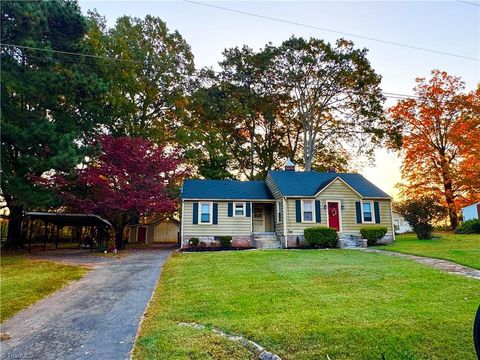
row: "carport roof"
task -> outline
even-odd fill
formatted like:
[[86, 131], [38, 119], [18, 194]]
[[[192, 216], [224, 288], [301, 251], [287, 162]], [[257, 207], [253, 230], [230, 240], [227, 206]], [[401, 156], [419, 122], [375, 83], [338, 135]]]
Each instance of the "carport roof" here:
[[52, 224], [63, 226], [112, 226], [110, 222], [104, 219], [97, 215], [93, 214], [62, 213], [40, 212], [27, 212], [25, 216], [29, 216], [32, 219], [40, 219]]

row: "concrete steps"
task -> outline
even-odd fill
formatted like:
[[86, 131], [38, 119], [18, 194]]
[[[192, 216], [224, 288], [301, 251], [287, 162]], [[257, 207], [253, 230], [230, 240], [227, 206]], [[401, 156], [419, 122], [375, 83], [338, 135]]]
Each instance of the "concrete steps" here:
[[254, 247], [258, 249], [277, 249], [281, 248], [281, 243], [279, 239], [278, 239], [276, 235], [265, 235], [261, 234], [263, 235], [254, 235], [253, 244]]

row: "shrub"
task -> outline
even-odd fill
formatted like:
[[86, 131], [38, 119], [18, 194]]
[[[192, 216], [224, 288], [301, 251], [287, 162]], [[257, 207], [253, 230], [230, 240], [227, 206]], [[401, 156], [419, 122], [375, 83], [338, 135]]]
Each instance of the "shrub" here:
[[322, 226], [312, 227], [304, 229], [304, 234], [306, 242], [310, 245], [315, 247], [326, 248], [333, 248], [337, 246], [337, 234], [336, 230], [328, 227]]
[[455, 229], [455, 233], [460, 234], [467, 234], [480, 233], [480, 220], [478, 219], [472, 219], [466, 221]]
[[360, 230], [363, 239], [367, 239], [368, 243], [368, 245], [376, 245], [379, 240], [387, 233], [387, 228], [383, 226], [370, 226], [366, 227], [362, 227]]
[[446, 210], [443, 206], [439, 205], [436, 199], [432, 197], [425, 196], [406, 200], [396, 205], [395, 207], [399, 212], [412, 227], [417, 236], [418, 239], [432, 239], [432, 223], [442, 219], [446, 214]]
[[220, 242], [221, 246], [221, 247], [226, 248], [231, 247], [232, 243], [232, 236], [219, 236], [218, 238]]
[[199, 238], [195, 237], [193, 237], [189, 239], [189, 245], [193, 247], [194, 247], [198, 246], [199, 242]]

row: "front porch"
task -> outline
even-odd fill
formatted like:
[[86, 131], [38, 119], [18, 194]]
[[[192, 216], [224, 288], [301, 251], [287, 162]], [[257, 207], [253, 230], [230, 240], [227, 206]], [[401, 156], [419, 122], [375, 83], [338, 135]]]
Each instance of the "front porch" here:
[[265, 249], [277, 249], [282, 247], [281, 243], [276, 234], [275, 223], [275, 205], [272, 201], [267, 203], [252, 203], [252, 245], [254, 248]]

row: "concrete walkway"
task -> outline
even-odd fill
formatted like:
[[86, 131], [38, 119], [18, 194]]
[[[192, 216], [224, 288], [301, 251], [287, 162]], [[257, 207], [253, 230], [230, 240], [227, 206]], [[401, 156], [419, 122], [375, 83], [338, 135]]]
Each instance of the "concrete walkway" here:
[[367, 248], [369, 249], [363, 249], [363, 251], [383, 254], [396, 257], [399, 257], [412, 260], [441, 270], [450, 273], [464, 276], [480, 280], [480, 270], [475, 269], [444, 260], [425, 257], [383, 250], [375, 249]]
[[82, 279], [57, 292], [51, 296], [42, 300], [8, 320], [1, 327], [1, 331], [11, 333], [11, 339], [1, 342], [1, 359], [104, 359], [108, 360], [127, 359], [132, 348], [140, 320], [150, 299], [163, 264], [171, 251], [142, 251], [117, 259], [102, 259], [95, 264], [93, 269]]

